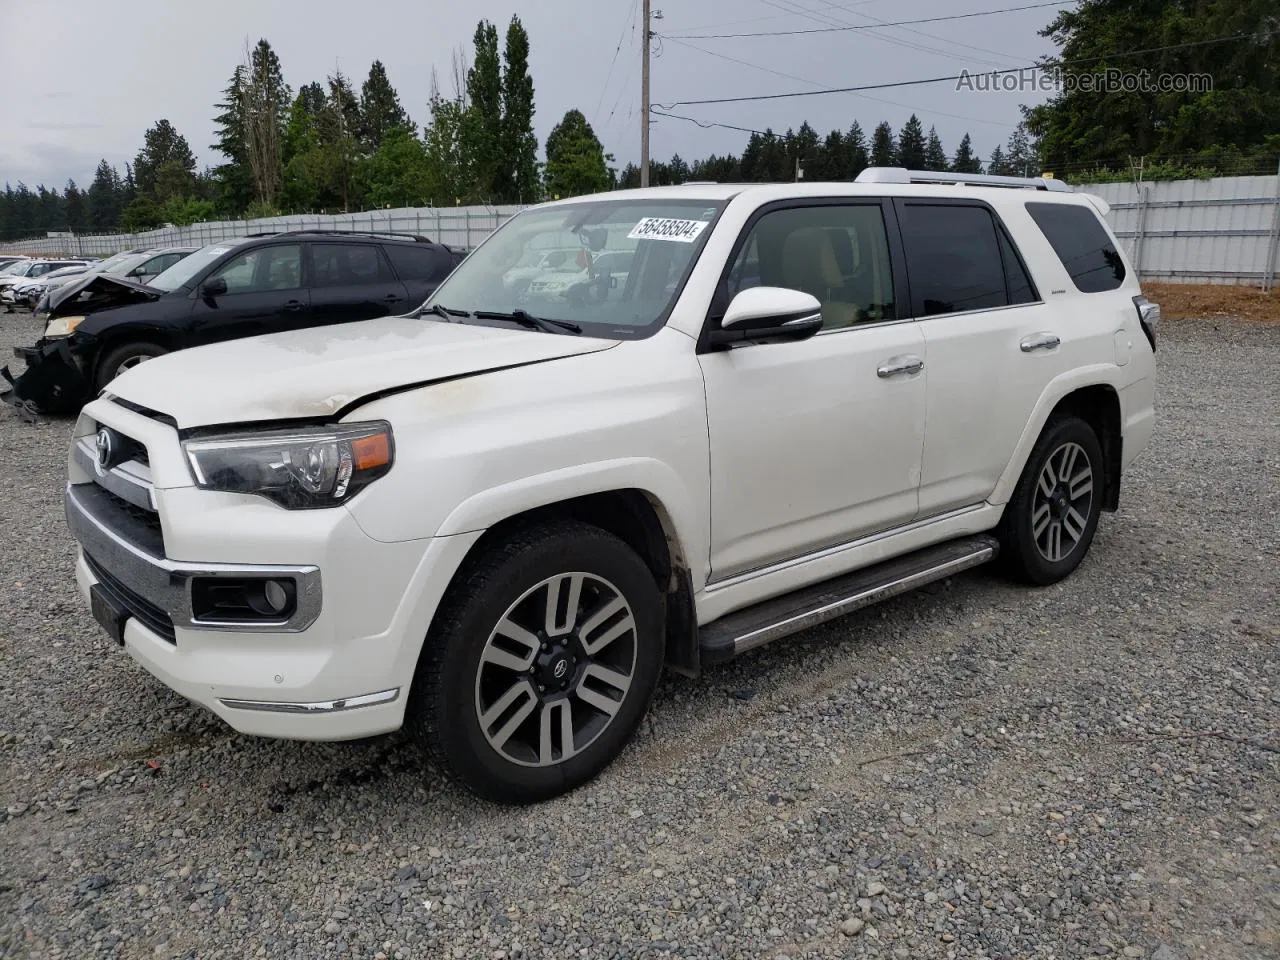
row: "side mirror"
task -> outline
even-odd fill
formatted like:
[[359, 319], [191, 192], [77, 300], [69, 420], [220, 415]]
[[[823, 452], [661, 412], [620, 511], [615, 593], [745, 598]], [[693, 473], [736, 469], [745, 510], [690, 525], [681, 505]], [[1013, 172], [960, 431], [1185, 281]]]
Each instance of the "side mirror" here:
[[720, 328], [710, 331], [710, 342], [714, 345], [726, 345], [738, 342], [761, 342], [803, 340], [815, 334], [822, 328], [821, 304], [817, 298], [805, 292], [787, 288], [762, 286], [741, 291], [732, 300], [721, 322]]
[[210, 298], [226, 294], [227, 290], [227, 284], [225, 278], [221, 277], [216, 277], [203, 283], [200, 289], [203, 297]]

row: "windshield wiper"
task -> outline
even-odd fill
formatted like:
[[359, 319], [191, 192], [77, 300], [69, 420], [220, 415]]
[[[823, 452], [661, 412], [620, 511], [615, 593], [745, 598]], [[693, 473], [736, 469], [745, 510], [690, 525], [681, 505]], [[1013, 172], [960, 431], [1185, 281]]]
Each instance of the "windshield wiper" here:
[[447, 308], [442, 305], [437, 303], [424, 311], [424, 314], [432, 314], [440, 317], [447, 322], [456, 322], [455, 317], [469, 317], [472, 315], [465, 311]]
[[477, 311], [471, 315], [478, 319], [510, 320], [532, 329], [538, 329], [544, 332], [582, 334], [582, 326], [572, 322], [535, 316], [522, 309], [517, 309], [509, 312], [487, 311]]

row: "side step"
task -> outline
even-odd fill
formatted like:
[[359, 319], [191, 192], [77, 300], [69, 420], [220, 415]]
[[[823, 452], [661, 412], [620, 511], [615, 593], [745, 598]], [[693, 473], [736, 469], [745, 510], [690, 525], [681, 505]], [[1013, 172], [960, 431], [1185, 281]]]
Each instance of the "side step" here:
[[862, 569], [729, 614], [700, 628], [699, 643], [702, 662], [709, 665], [726, 661], [748, 650], [982, 564], [994, 559], [999, 551], [998, 541], [988, 534], [961, 538], [933, 546]]

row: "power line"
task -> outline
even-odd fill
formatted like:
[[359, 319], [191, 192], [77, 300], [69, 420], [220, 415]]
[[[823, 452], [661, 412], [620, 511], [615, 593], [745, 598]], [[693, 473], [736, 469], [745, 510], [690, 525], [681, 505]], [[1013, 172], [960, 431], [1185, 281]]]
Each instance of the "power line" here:
[[1263, 33], [1252, 32], [1175, 45], [1169, 45], [1115, 53], [1103, 56], [1038, 64], [1022, 67], [919, 79], [807, 91], [755, 95], [721, 98], [710, 98], [691, 101], [676, 101], [668, 105], [662, 104], [665, 110], [671, 107], [759, 101], [823, 95], [837, 93], [857, 93], [869, 90], [886, 89], [968, 79], [977, 76], [991, 76], [1022, 72], [1028, 70], [1044, 70], [1048, 68], [1117, 59], [1125, 57], [1190, 48], [1243, 39], [1259, 39], [1275, 35], [1280, 31], [1268, 31]]
[[[722, 22], [715, 24], [709, 24], [691, 27], [686, 29], [698, 30], [729, 27], [743, 24], [754, 23], [775, 19], [783, 19], [784, 15], [778, 14]], [[819, 7], [813, 8], [813, 12], [819, 12], [826, 9], [837, 8], [843, 8], [842, 4], [837, 2], [829, 2]], [[855, 5], [864, 5], [875, 2], [880, 2], [880, 0], [856, 0]]]
[[[963, 42], [947, 37], [943, 37], [907, 26], [897, 28], [897, 29], [946, 44], [950, 46], [963, 48], [997, 56], [1006, 63], [1009, 57], [1006, 51], [997, 51], [987, 48]], [[866, 20], [872, 20], [877, 27], [893, 26], [892, 22], [884, 21], [877, 17], [842, 7], [845, 13], [860, 17]], [[880, 39], [886, 39], [878, 33], [872, 33], [871, 36]], [[1064, 5], [1075, 0], [1061, 0], [1060, 5]], [[999, 67], [1003, 64], [991, 64]]]
[[597, 105], [592, 115], [592, 120], [598, 123], [599, 113], [625, 38], [626, 38], [628, 26], [634, 23], [634, 17], [637, 0], [632, 0], [627, 18], [624, 22], [606, 78], [601, 90]]
[[[721, 34], [684, 34], [668, 35], [666, 39], [731, 39], [753, 37], [772, 37], [866, 30], [956, 20], [1050, 7], [1061, 7], [1069, 5], [1075, 0], [1054, 0], [1054, 2], [1045, 2], [1021, 6], [909, 20], [868, 24], [843, 25], [797, 30], [752, 32]], [[854, 12], [836, 3], [829, 5], [848, 13]], [[875, 19], [868, 15], [859, 13], [855, 15]]]

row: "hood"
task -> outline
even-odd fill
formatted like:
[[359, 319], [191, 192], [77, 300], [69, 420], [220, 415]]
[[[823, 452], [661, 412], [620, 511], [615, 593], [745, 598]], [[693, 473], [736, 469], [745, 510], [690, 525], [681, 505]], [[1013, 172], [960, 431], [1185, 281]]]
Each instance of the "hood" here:
[[160, 298], [164, 293], [144, 284], [113, 275], [100, 273], [79, 277], [70, 277], [68, 282], [56, 287], [50, 286], [48, 308], [50, 318], [72, 314], [84, 314], [123, 305], [154, 301]]
[[620, 341], [518, 329], [497, 328], [407, 317], [392, 317], [258, 336], [178, 351], [134, 367], [113, 380], [106, 392], [174, 418], [180, 428], [259, 421], [329, 417], [363, 399], [437, 381], [608, 349]]

